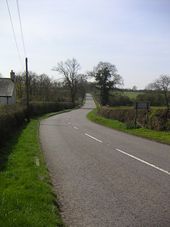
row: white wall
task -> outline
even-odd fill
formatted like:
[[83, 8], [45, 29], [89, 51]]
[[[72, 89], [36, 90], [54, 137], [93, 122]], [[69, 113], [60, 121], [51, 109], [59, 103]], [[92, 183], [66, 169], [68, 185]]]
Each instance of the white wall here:
[[8, 97], [8, 99], [7, 101], [7, 97], [0, 97], [0, 105], [5, 105], [9, 104], [9, 105], [11, 104], [15, 104], [16, 103], [16, 99], [14, 95], [14, 93], [12, 97]]
[[0, 97], [0, 104], [2, 105], [6, 105], [7, 103], [7, 98], [5, 97]]

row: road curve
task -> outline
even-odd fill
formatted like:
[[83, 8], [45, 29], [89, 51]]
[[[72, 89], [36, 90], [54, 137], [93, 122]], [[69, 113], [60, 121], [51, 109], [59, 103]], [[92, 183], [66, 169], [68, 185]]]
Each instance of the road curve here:
[[170, 227], [170, 146], [161, 144], [119, 132], [93, 123], [87, 120], [86, 115], [95, 105], [91, 96], [87, 94], [87, 100], [83, 108], [51, 117], [40, 122], [40, 138], [48, 168], [51, 174], [53, 183], [59, 199], [62, 216], [67, 226], [72, 227], [109, 227], [118, 226], [122, 227], [127, 226], [155, 226]]

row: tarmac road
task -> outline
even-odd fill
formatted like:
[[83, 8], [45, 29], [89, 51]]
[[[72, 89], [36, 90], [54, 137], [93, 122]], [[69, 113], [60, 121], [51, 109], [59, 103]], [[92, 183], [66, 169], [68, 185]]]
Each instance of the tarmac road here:
[[48, 168], [51, 174], [53, 183], [59, 199], [62, 217], [67, 226], [74, 227], [109, 227], [118, 226], [122, 227], [127, 226], [153, 226], [170, 227], [170, 146], [143, 139], [116, 131], [90, 122], [86, 117], [89, 110], [95, 106], [91, 95], [87, 95], [87, 99], [83, 108], [51, 117], [41, 122], [40, 129], [40, 136], [41, 142]]

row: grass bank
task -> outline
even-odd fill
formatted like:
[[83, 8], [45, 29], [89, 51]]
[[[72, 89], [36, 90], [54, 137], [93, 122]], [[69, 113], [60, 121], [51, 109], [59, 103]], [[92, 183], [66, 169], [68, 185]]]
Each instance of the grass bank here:
[[0, 226], [11, 227], [27, 227], [43, 227], [47, 226], [50, 227], [63, 226], [63, 224], [56, 206], [55, 205], [56, 198], [55, 197], [51, 186], [47, 168], [46, 168], [42, 153], [40, 147], [38, 135], [39, 121], [38, 119], [32, 119], [18, 135], [14, 136], [3, 149], [3, 154], [8, 154], [8, 159], [0, 171]]
[[92, 110], [94, 111], [89, 112], [87, 116], [88, 119], [94, 122], [110, 128], [114, 129], [127, 133], [137, 136], [145, 138], [159, 142], [167, 144], [170, 144], [170, 132], [157, 131], [144, 128], [132, 129], [127, 129], [127, 128], [126, 124], [116, 120], [113, 120], [102, 117], [98, 115], [97, 114], [97, 110]]

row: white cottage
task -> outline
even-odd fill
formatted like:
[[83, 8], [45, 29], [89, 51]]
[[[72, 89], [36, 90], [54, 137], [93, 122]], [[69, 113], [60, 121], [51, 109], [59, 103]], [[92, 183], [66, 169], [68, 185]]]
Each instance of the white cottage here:
[[16, 102], [16, 98], [15, 85], [14, 80], [15, 82], [15, 75], [13, 71], [11, 71], [11, 78], [0, 78], [0, 105], [2, 105], [15, 104]]

